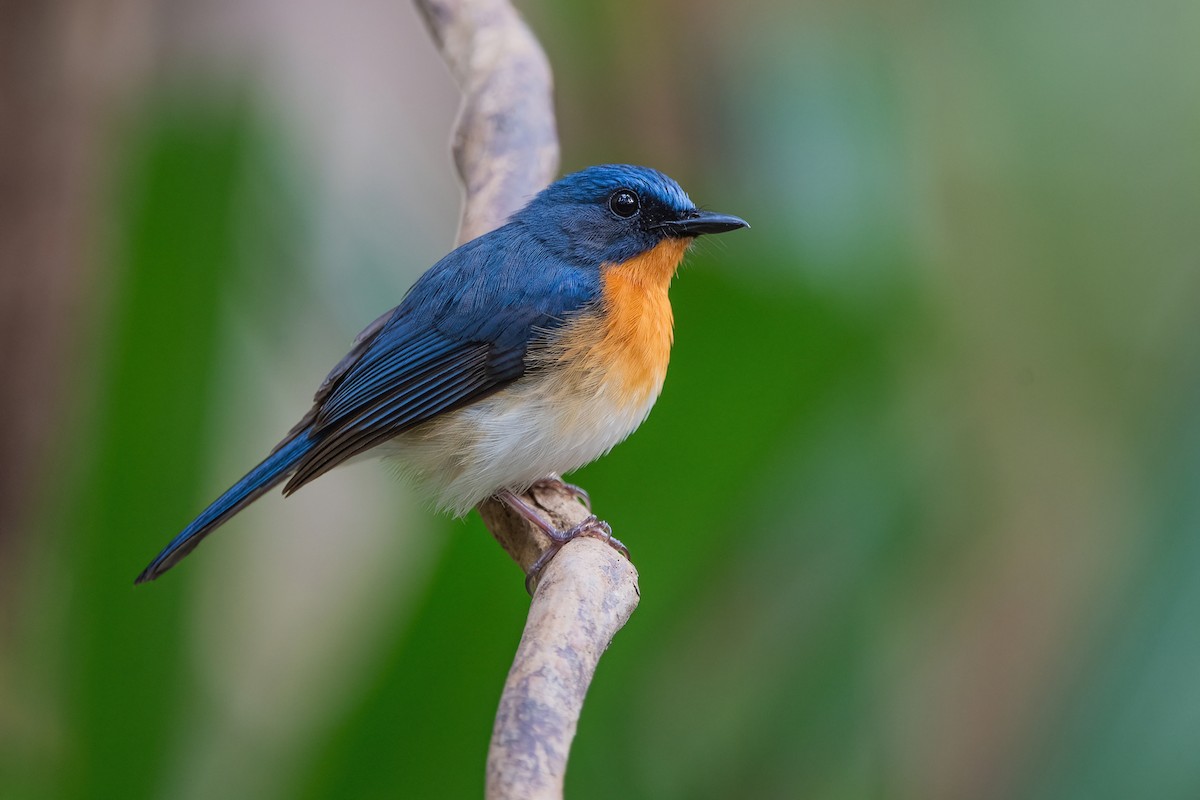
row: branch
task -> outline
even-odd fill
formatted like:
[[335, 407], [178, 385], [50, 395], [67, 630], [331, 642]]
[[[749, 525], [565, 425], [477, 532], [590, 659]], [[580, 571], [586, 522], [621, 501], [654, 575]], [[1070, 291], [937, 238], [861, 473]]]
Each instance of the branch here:
[[632, 564], [598, 539], [583, 537], [568, 544], [545, 568], [498, 709], [487, 765], [486, 796], [490, 800], [557, 800], [562, 797], [567, 758], [583, 702], [601, 655], [638, 603], [637, 574]]
[[[489, 800], [562, 798], [567, 756], [588, 687], [601, 654], [631, 615], [639, 599], [636, 569], [606, 544], [586, 537], [568, 543], [544, 570], [535, 591], [525, 629], [500, 701], [488, 759], [486, 796]], [[539, 43], [507, 0], [415, 0], [464, 95], [453, 141], [454, 157], [467, 194], [458, 239], [461, 244], [500, 225], [553, 179], [559, 161], [550, 68]], [[551, 544], [541, 532], [503, 504], [489, 499], [478, 507], [486, 526], [525, 572]], [[588, 515], [573, 495], [550, 484], [538, 486], [525, 495], [526, 501], [560, 529], [571, 527]]]
[[417, 5], [464, 95], [453, 139], [453, 154], [467, 194], [458, 238], [460, 245], [497, 227], [553, 180], [558, 167], [559, 151], [553, 107], [551, 70], [540, 44], [507, 0], [417, 0]]

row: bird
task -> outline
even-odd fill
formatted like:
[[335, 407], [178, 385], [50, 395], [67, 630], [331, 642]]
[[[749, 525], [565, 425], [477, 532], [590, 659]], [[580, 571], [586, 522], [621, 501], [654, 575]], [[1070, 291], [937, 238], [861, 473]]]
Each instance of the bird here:
[[[592, 516], [570, 529], [558, 530], [518, 496], [535, 484], [567, 474], [607, 453], [645, 421], [664, 384], [675, 328], [667, 290], [694, 238], [750, 227], [742, 218], [699, 209], [675, 180], [650, 167], [607, 163], [569, 174], [541, 191], [501, 226], [461, 245], [428, 269], [395, 307], [366, 327], [316, 390], [311, 408], [264, 459], [207, 507], [172, 540], [134, 580], [139, 584], [159, 578], [226, 521], [280, 483], [286, 496], [335, 467], [368, 454], [393, 459], [437, 507], [461, 517], [487, 498], [499, 499], [548, 535], [552, 546], [529, 570], [530, 579], [565, 542], [579, 535], [601, 536], [629, 555], [605, 523]], [[586, 503], [586, 492], [564, 483]]]

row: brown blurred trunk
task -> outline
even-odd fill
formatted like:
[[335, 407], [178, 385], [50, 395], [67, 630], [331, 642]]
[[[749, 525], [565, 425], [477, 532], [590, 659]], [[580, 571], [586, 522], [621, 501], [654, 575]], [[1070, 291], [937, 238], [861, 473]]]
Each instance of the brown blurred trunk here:
[[13, 569], [14, 548], [28, 535], [34, 506], [41, 497], [50, 451], [63, 427], [64, 391], [68, 386], [84, 290], [93, 280], [88, 246], [97, 196], [98, 157], [106, 116], [119, 89], [130, 82], [145, 50], [146, 27], [129, 23], [146, 20], [150, 4], [141, 0], [0, 0], [0, 349], [4, 391], [0, 392], [0, 563]]

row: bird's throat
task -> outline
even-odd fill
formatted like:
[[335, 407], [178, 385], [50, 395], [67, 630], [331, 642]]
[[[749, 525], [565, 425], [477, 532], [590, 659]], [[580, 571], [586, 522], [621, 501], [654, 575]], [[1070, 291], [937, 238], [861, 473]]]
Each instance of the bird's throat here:
[[668, 296], [668, 288], [691, 239], [668, 239], [647, 252], [621, 264], [605, 266], [602, 274], [603, 292], [603, 308], [596, 352], [608, 366], [611, 376], [617, 380], [629, 402], [640, 403], [653, 400], [661, 389], [673, 340], [673, 315]]
[[669, 286], [687, 249], [694, 240], [693, 238], [672, 238], [664, 240], [653, 248], [623, 263], [607, 265], [603, 268], [604, 281], [606, 295], [611, 281], [640, 285], [646, 289], [658, 288], [665, 291]]

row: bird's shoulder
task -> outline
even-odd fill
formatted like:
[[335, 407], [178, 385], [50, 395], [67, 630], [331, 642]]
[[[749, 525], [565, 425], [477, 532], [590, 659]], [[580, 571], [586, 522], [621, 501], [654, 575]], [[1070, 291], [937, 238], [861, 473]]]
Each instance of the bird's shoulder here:
[[557, 255], [534, 230], [517, 223], [511, 223], [461, 246], [430, 268], [414, 285], [396, 311], [395, 323], [432, 327], [445, 336], [466, 341], [486, 341], [502, 347], [525, 342], [531, 327], [540, 328], [560, 324], [575, 312], [599, 299], [602, 289], [598, 265], [582, 264]]

